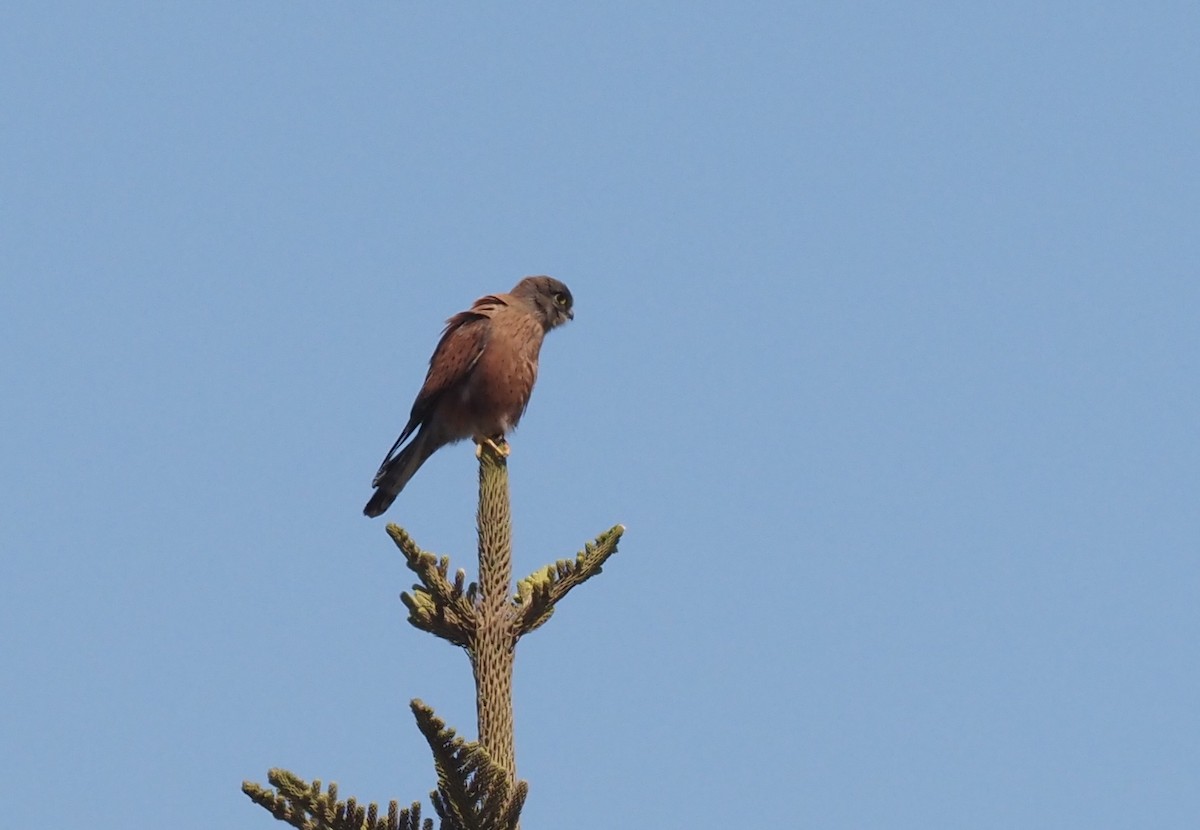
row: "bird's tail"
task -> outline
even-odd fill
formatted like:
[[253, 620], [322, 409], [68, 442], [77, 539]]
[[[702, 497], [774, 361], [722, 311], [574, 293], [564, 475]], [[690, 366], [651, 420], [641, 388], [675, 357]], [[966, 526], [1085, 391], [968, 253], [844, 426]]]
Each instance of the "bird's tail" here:
[[386, 462], [375, 478], [373, 485], [376, 491], [363, 509], [364, 515], [371, 517], [379, 516], [387, 510], [407, 483], [438, 446], [424, 430], [420, 430], [411, 443], [393, 458]]

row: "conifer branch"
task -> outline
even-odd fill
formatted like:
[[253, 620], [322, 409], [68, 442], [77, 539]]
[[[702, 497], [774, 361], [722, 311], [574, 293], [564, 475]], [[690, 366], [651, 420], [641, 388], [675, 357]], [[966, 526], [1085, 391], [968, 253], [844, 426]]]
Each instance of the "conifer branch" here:
[[320, 779], [313, 780], [310, 784], [287, 770], [273, 769], [268, 772], [268, 780], [275, 790], [271, 790], [249, 781], [243, 782], [242, 791], [253, 801], [271, 812], [274, 817], [300, 830], [433, 830], [433, 821], [430, 817], [421, 822], [420, 802], [413, 802], [409, 808], [400, 808], [397, 801], [391, 800], [386, 816], [381, 817], [376, 802], [364, 808], [353, 798], [343, 801], [338, 800], [337, 784], [332, 782], [324, 793]]
[[466, 742], [434, 714], [432, 709], [415, 698], [410, 704], [420, 730], [428, 742], [433, 752], [439, 781], [437, 790], [431, 793], [431, 800], [445, 828], [457, 830], [515, 830], [528, 790], [526, 782], [510, 782], [510, 772], [492, 759], [490, 755], [478, 742]]
[[572, 560], [568, 559], [559, 560], [518, 581], [517, 594], [513, 602], [516, 612], [515, 625], [515, 636], [519, 638], [544, 624], [553, 613], [556, 605], [571, 589], [600, 573], [606, 560], [617, 551], [619, 541], [625, 529], [623, 525], [617, 525], [600, 535]]
[[432, 633], [459, 646], [469, 646], [476, 628], [476, 614], [473, 605], [477, 588], [473, 582], [468, 588], [465, 584], [465, 573], [461, 568], [456, 572], [453, 584], [448, 580], [449, 558], [436, 556], [420, 549], [404, 529], [394, 524], [389, 524], [386, 530], [402, 553], [408, 567], [418, 575], [422, 584], [413, 586], [413, 593], [403, 592], [400, 598], [409, 611], [408, 621], [416, 628]]

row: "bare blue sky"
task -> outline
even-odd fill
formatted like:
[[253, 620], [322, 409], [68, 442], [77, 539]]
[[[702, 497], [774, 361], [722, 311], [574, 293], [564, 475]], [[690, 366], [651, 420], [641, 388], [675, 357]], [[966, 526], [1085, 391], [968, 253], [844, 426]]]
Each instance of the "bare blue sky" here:
[[[379, 522], [360, 516], [373, 471], [403, 423], [444, 317], [530, 273], [553, 273], [574, 289], [578, 319], [547, 339], [540, 383], [512, 449], [518, 573], [525, 574], [620, 521], [630, 528], [618, 557], [520, 648], [517, 661], [518, 765], [532, 787], [524, 826], [919, 828], [1192, 828], [1200, 811], [1200, 557], [1200, 243], [1200, 10], [1185, 3], [523, 4], [496, 6], [383, 2], [50, 2], [0, 10], [0, 457], [0, 785], [11, 827], [85, 820], [90, 827], [269, 828], [275, 823], [237, 790], [278, 764], [368, 800], [424, 798], [435, 778], [405, 703], [419, 696], [469, 735], [474, 729], [466, 656], [407, 627], [397, 595], [413, 582]], [[435, 456], [388, 514], [428, 548], [471, 563], [475, 459], [464, 445]]]

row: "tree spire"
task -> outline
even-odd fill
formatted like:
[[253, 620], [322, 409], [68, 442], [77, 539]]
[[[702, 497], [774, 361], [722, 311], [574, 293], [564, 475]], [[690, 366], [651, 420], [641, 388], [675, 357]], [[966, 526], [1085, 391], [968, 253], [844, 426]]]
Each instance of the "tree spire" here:
[[[616, 550], [625, 527], [618, 525], [601, 534], [572, 559], [561, 559], [518, 581], [515, 596], [512, 589], [512, 522], [507, 467], [508, 445], [487, 441], [477, 446], [479, 463], [478, 544], [478, 582], [466, 583], [466, 573], [460, 567], [450, 579], [450, 560], [421, 550], [405, 529], [390, 523], [386, 529], [420, 583], [401, 595], [411, 625], [466, 649], [471, 662], [476, 689], [478, 741], [468, 743], [437, 718], [432, 709], [416, 698], [410, 702], [418, 727], [432, 749], [439, 783], [430, 798], [444, 830], [516, 830], [529, 785], [516, 779], [512, 684], [515, 648], [519, 638], [545, 624], [568, 591], [600, 572], [604, 563]], [[308, 783], [287, 770], [273, 769], [267, 775], [273, 790], [248, 781], [241, 787], [249, 798], [298, 830], [433, 830], [433, 819], [421, 818], [419, 801], [403, 809], [393, 800], [384, 816], [374, 802], [364, 809], [352, 798], [340, 802], [335, 783], [323, 791], [319, 780]]]

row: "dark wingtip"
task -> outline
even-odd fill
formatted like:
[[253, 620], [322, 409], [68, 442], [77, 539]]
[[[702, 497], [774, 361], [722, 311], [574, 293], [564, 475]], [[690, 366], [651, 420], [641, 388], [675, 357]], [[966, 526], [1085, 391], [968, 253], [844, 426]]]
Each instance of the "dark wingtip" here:
[[387, 492], [383, 490], [377, 490], [365, 506], [362, 513], [369, 518], [373, 518], [383, 514], [390, 506], [395, 499], [396, 495]]

